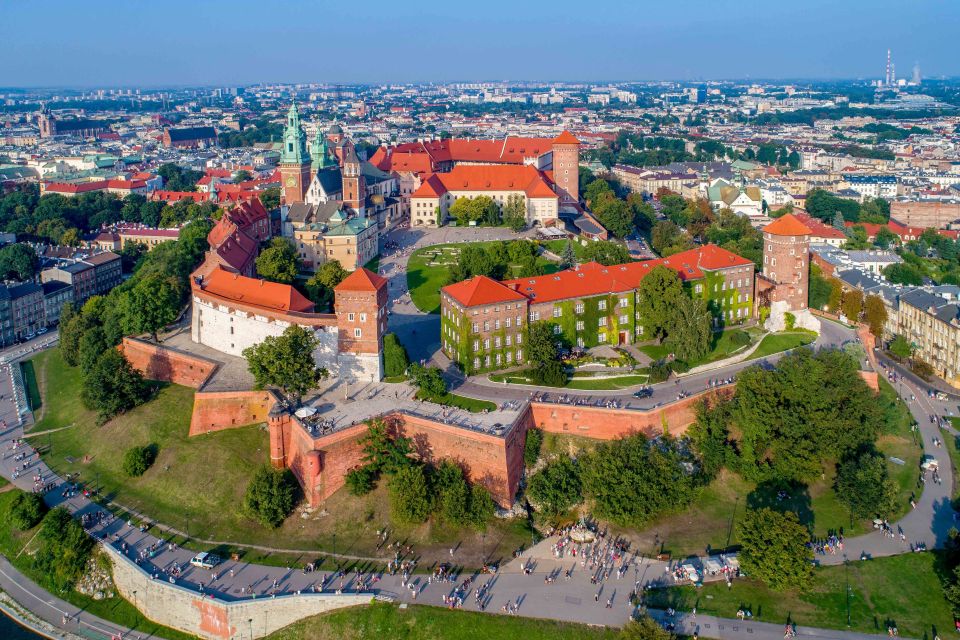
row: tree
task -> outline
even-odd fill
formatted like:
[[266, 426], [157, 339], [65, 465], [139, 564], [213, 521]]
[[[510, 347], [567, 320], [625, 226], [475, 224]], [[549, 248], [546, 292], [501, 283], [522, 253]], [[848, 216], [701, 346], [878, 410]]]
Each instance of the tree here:
[[152, 465], [156, 458], [156, 447], [152, 445], [147, 446], [136, 446], [128, 449], [124, 455], [122, 467], [125, 474], [131, 477], [138, 477], [143, 475]]
[[502, 215], [503, 223], [512, 230], [516, 232], [522, 231], [526, 226], [526, 204], [523, 196], [516, 194], [512, 194], [508, 196], [502, 210]]
[[591, 502], [593, 514], [623, 526], [641, 526], [659, 515], [682, 508], [692, 500], [696, 484], [693, 474], [688, 471], [689, 455], [674, 441], [666, 437], [658, 442], [650, 441], [640, 433], [616, 440], [600, 443], [595, 449], [580, 460], [581, 478], [585, 495]]
[[560, 269], [569, 269], [576, 265], [576, 256], [572, 241], [573, 240], [568, 239], [564, 247], [564, 249], [560, 257], [559, 265]]
[[62, 306], [59, 322], [59, 347], [61, 355], [68, 366], [76, 366], [79, 362], [79, 342], [86, 328], [81, 314], [76, 312], [73, 303], [67, 302]]
[[529, 478], [528, 487], [528, 495], [539, 506], [541, 511], [549, 517], [555, 517], [565, 512], [582, 501], [582, 486], [578, 465], [567, 456], [562, 456], [548, 464]]
[[378, 478], [378, 474], [368, 464], [363, 466], [356, 467], [347, 472], [345, 476], [345, 483], [349, 491], [352, 495], [359, 496], [365, 495], [375, 488]]
[[365, 466], [378, 476], [382, 473], [395, 473], [400, 469], [407, 466], [411, 463], [409, 456], [412, 451], [410, 439], [400, 435], [394, 430], [382, 419], [375, 419], [369, 422], [367, 431], [359, 441], [364, 455], [363, 460]]
[[298, 406], [303, 396], [309, 390], [315, 387], [320, 380], [328, 375], [327, 371], [317, 366], [312, 353], [319, 345], [319, 340], [308, 330], [298, 325], [291, 325], [279, 336], [269, 336], [260, 343], [244, 349], [243, 356], [248, 360], [248, 367], [259, 389], [269, 385], [279, 387], [290, 400]]
[[95, 365], [84, 378], [81, 393], [81, 399], [86, 407], [97, 412], [99, 421], [103, 422], [116, 415], [136, 407], [147, 399], [149, 391], [141, 373], [132, 367], [128, 360], [117, 349], [107, 349], [100, 356]]
[[25, 531], [34, 527], [42, 520], [47, 510], [47, 506], [40, 494], [17, 491], [16, 495], [12, 501], [9, 510], [11, 522], [15, 528], [21, 531]]
[[470, 519], [470, 488], [464, 476], [462, 468], [452, 460], [446, 458], [440, 462], [433, 475], [432, 483], [440, 516], [449, 523], [460, 525], [466, 524]]
[[415, 363], [408, 368], [413, 379], [413, 383], [418, 387], [419, 391], [418, 396], [425, 399], [433, 399], [442, 398], [447, 392], [447, 385], [440, 369], [436, 367], [425, 367], [417, 363]]
[[858, 455], [850, 456], [838, 465], [835, 486], [836, 492], [841, 501], [847, 504], [855, 518], [879, 517], [884, 518], [892, 514], [896, 509], [898, 496], [897, 486], [889, 476], [885, 456], [874, 450], [865, 450]]
[[470, 500], [470, 508], [469, 519], [471, 524], [478, 529], [483, 529], [495, 513], [496, 507], [492, 497], [487, 489], [479, 484], [475, 484], [471, 487]]
[[343, 281], [349, 274], [342, 266], [338, 260], [329, 260], [318, 267], [313, 275], [305, 284], [308, 296], [317, 306], [318, 310], [328, 311], [332, 309], [335, 297], [334, 288]]
[[912, 356], [914, 349], [911, 343], [901, 334], [897, 334], [891, 342], [888, 349], [890, 353], [901, 361]]
[[911, 361], [910, 365], [911, 371], [923, 380], [927, 381], [934, 375], [935, 371], [931, 365], [925, 361], [915, 356]]
[[415, 524], [424, 522], [430, 514], [431, 508], [431, 495], [423, 467], [419, 465], [407, 465], [398, 469], [389, 479], [388, 485], [392, 516], [398, 523]]
[[896, 235], [885, 226], [881, 226], [878, 230], [873, 241], [876, 246], [882, 249], [888, 249], [889, 247], [894, 245], [899, 241], [899, 237]]
[[243, 510], [244, 514], [270, 528], [277, 528], [291, 513], [295, 504], [298, 488], [296, 481], [289, 469], [274, 469], [268, 465], [263, 465], [256, 470], [247, 487], [243, 503]]
[[664, 628], [655, 620], [647, 615], [644, 615], [640, 617], [632, 620], [622, 627], [619, 636], [620, 640], [672, 640], [676, 637]]
[[918, 267], [911, 264], [903, 263], [891, 264], [884, 268], [882, 272], [884, 277], [891, 283], [918, 286], [922, 285], [924, 280], [924, 273]]
[[96, 364], [101, 354], [109, 347], [103, 329], [99, 326], [92, 326], [80, 337], [78, 353], [78, 363], [82, 372], [87, 375]]
[[617, 238], [623, 238], [629, 235], [635, 231], [634, 220], [634, 215], [632, 210], [627, 203], [619, 199], [614, 199], [597, 214], [602, 225]]
[[144, 277], [125, 293], [122, 299], [124, 329], [129, 333], [150, 333], [156, 342], [158, 331], [175, 320], [179, 311], [181, 296], [176, 279], [157, 275]]
[[141, 259], [147, 252], [147, 248], [145, 244], [138, 242], [128, 242], [120, 252], [122, 271], [129, 274], [133, 272]]
[[857, 322], [862, 312], [864, 300], [862, 292], [857, 289], [851, 289], [843, 292], [842, 297], [841, 308], [844, 315], [851, 322]]
[[0, 249], [0, 278], [24, 281], [30, 280], [35, 276], [38, 264], [38, 258], [36, 252], [30, 246], [20, 243], [14, 243]]
[[676, 301], [676, 305], [669, 320], [667, 344], [671, 346], [677, 358], [682, 361], [690, 362], [702, 357], [709, 351], [712, 337], [711, 323], [712, 317], [703, 300], [699, 298], [693, 298], [683, 293]]
[[813, 552], [806, 546], [809, 541], [809, 531], [801, 524], [795, 512], [781, 512], [768, 508], [748, 510], [740, 525], [740, 538], [742, 545], [739, 557], [741, 565], [747, 574], [762, 581], [772, 589], [780, 591], [793, 588], [803, 590], [809, 586], [813, 573]]
[[809, 262], [809, 271], [808, 306], [813, 309], [821, 310], [828, 305], [831, 293], [831, 285], [829, 281], [822, 276], [822, 270], [815, 263]]
[[232, 178], [234, 183], [237, 184], [251, 180], [253, 176], [248, 170], [241, 169], [233, 174]]
[[659, 340], [666, 338], [674, 321], [674, 314], [680, 303], [680, 299], [687, 296], [683, 290], [683, 286], [677, 274], [664, 266], [658, 265], [643, 277], [638, 288], [638, 296], [637, 309], [642, 320], [645, 335]]
[[585, 262], [593, 261], [606, 266], [609, 266], [631, 262], [629, 253], [625, 246], [619, 243], [610, 241], [594, 241], [589, 243], [583, 248], [582, 255], [582, 260]]
[[886, 306], [882, 298], [879, 295], [871, 294], [866, 297], [864, 305], [864, 316], [872, 334], [878, 339], [882, 338], [884, 327], [887, 321], [888, 317]]
[[259, 197], [260, 197], [261, 202], [267, 211], [270, 211], [278, 208], [280, 204], [280, 187], [271, 187], [261, 192]]
[[528, 427], [526, 434], [524, 448], [524, 462], [527, 467], [533, 467], [536, 463], [539, 457], [543, 441], [543, 430], [536, 427]]
[[37, 534], [40, 544], [33, 557], [32, 566], [37, 575], [42, 576], [41, 581], [50, 591], [61, 593], [69, 592], [83, 573], [95, 542], [64, 507], [58, 507], [49, 511], [44, 517]]
[[389, 333], [384, 336], [383, 356], [384, 358], [384, 372], [386, 377], [396, 377], [405, 375], [409, 366], [409, 359], [406, 350], [394, 333]]
[[301, 261], [293, 245], [286, 238], [278, 237], [272, 239], [269, 246], [260, 253], [255, 262], [258, 275], [263, 278], [271, 281], [288, 284], [294, 281], [301, 268]]

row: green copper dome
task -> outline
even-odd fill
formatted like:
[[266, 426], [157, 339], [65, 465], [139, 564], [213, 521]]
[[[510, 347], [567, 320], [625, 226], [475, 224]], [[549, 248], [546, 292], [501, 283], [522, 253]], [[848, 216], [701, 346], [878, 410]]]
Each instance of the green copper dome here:
[[309, 161], [309, 156], [307, 151], [306, 136], [300, 124], [300, 116], [295, 101], [291, 103], [287, 118], [287, 124], [284, 131], [283, 142], [283, 147], [280, 160], [281, 164], [303, 164]]

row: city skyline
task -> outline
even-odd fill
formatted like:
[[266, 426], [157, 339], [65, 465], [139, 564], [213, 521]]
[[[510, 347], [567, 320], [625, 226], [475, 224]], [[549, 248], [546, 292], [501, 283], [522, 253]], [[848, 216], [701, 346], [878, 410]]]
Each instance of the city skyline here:
[[529, 16], [517, 16], [513, 6], [499, 0], [487, 4], [485, 15], [475, 16], [458, 6], [427, 2], [400, 7], [377, 0], [364, 5], [362, 14], [350, 6], [302, 2], [266, 7], [248, 0], [194, 6], [177, 0], [162, 15], [145, 6], [103, 1], [95, 13], [86, 5], [56, 1], [42, 14], [28, 4], [9, 4], [0, 9], [0, 50], [20, 62], [6, 71], [0, 84], [19, 87], [174, 86], [275, 83], [384, 83], [532, 81], [657, 81], [821, 79], [883, 79], [887, 52], [890, 48], [899, 76], [907, 78], [918, 61], [925, 76], [956, 75], [957, 48], [949, 32], [960, 17], [959, 5], [936, 0], [922, 0], [905, 11], [902, 3], [853, 1], [839, 5], [821, 0], [805, 2], [805, 10], [750, 1], [735, 5], [688, 0], [669, 6], [627, 5], [589, 12], [567, 0], [530, 8]]

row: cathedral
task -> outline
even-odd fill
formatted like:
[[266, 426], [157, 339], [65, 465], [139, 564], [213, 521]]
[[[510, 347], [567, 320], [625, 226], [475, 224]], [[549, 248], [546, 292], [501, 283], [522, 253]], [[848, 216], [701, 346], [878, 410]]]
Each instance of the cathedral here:
[[326, 261], [338, 260], [344, 268], [352, 271], [378, 256], [379, 231], [390, 229], [398, 220], [401, 206], [397, 197], [399, 186], [396, 178], [360, 158], [352, 141], [345, 136], [341, 126], [335, 123], [324, 133], [318, 124], [310, 145], [297, 106], [293, 102], [288, 112], [279, 165], [282, 183], [283, 206], [282, 210], [283, 234], [294, 242], [305, 268], [314, 270]]

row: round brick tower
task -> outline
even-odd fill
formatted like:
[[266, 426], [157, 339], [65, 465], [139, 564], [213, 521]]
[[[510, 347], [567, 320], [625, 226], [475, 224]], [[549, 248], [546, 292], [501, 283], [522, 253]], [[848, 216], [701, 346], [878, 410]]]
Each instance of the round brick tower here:
[[782, 300], [788, 303], [789, 311], [807, 309], [809, 269], [809, 247], [810, 229], [792, 214], [786, 214], [763, 228], [763, 255], [762, 276], [774, 285], [770, 295], [770, 301]]

